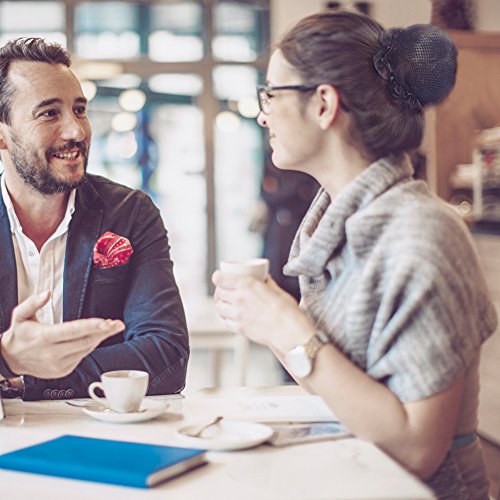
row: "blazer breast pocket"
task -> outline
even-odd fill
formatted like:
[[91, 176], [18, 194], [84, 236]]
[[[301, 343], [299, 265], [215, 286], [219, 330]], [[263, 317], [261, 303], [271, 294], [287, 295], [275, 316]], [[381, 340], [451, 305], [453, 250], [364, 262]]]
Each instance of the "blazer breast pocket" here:
[[125, 265], [106, 269], [93, 268], [91, 271], [86, 297], [84, 309], [86, 318], [91, 316], [115, 319], [123, 319], [124, 308], [124, 304], [128, 289], [127, 280], [128, 276], [129, 266]]
[[102, 284], [119, 282], [125, 280], [127, 276], [129, 265], [125, 263], [124, 265], [108, 268], [93, 268], [91, 271], [91, 280], [96, 283]]

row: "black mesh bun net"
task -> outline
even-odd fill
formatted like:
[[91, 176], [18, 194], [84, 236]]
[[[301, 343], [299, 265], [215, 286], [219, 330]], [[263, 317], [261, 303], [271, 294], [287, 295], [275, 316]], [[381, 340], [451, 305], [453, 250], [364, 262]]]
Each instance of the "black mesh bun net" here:
[[404, 102], [413, 107], [421, 107], [437, 103], [445, 98], [451, 91], [455, 83], [457, 64], [457, 51], [453, 42], [446, 32], [435, 26], [427, 24], [421, 24], [402, 29], [392, 29], [385, 32], [380, 41], [381, 46], [374, 56], [374, 66], [378, 73], [387, 81], [389, 93], [394, 100]]

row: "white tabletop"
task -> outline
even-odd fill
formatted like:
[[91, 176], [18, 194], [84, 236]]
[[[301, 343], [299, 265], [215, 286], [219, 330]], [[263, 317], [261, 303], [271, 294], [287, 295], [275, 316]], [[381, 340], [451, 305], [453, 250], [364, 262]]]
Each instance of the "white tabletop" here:
[[[426, 487], [373, 445], [354, 438], [297, 445], [280, 448], [264, 445], [248, 450], [228, 452], [208, 452], [208, 465], [146, 490], [0, 470], [0, 497], [12, 500], [26, 500], [30, 498], [57, 500], [104, 500], [161, 499], [236, 499], [240, 500], [283, 499], [399, 499], [430, 499], [434, 498]], [[116, 424], [94, 420], [78, 409], [59, 401], [50, 401], [26, 403], [19, 400], [4, 400], [6, 418], [0, 421], [0, 454], [66, 434], [168, 445], [178, 445], [173, 432], [188, 420], [205, 418], [206, 414], [193, 415], [188, 403], [196, 398], [196, 407], [199, 412], [205, 398], [208, 404], [216, 397], [218, 401], [240, 397], [244, 398], [289, 395], [300, 389], [286, 388], [232, 388], [206, 390], [185, 399], [177, 398], [169, 399], [169, 408], [165, 414], [151, 421], [131, 424]]]

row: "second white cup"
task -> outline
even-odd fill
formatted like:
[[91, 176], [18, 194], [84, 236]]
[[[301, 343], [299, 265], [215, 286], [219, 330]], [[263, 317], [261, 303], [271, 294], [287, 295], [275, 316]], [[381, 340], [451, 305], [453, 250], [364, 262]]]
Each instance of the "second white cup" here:
[[94, 382], [89, 385], [88, 391], [91, 398], [101, 403], [104, 399], [99, 397], [95, 394], [95, 389], [99, 388], [104, 392], [109, 408], [117, 412], [124, 413], [135, 412], [139, 410], [147, 391], [149, 379], [149, 375], [146, 371], [130, 370], [119, 370], [117, 371], [106, 372], [101, 375], [101, 382]]
[[249, 258], [251, 259], [224, 260], [220, 262], [220, 268], [221, 272], [243, 275], [251, 276], [261, 281], [265, 281], [269, 271], [269, 260], [265, 258]]

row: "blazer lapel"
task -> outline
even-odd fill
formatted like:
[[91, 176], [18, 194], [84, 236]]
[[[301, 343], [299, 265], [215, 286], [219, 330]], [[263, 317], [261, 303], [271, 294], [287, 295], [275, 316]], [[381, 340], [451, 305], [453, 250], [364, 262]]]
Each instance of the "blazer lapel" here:
[[74, 213], [69, 227], [66, 247], [63, 292], [63, 321], [73, 320], [81, 317], [90, 272], [92, 264], [93, 248], [100, 234], [103, 212], [101, 208], [93, 206], [98, 195], [91, 184], [88, 182], [77, 190]]
[[18, 302], [17, 279], [17, 271], [10, 224], [6, 208], [0, 194], [0, 245], [2, 257], [0, 260], [0, 332], [5, 331], [10, 325], [11, 312]]

